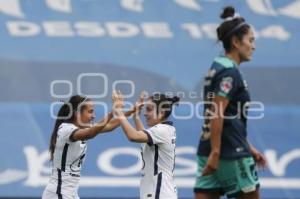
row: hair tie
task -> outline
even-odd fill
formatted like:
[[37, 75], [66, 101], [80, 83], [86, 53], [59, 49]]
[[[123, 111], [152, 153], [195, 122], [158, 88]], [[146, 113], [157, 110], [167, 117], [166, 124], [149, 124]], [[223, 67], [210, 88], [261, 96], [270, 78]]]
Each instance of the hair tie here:
[[235, 13], [234, 16], [231, 16], [224, 19], [225, 23], [227, 21], [231, 21], [237, 18], [240, 18], [241, 17], [239, 13]]

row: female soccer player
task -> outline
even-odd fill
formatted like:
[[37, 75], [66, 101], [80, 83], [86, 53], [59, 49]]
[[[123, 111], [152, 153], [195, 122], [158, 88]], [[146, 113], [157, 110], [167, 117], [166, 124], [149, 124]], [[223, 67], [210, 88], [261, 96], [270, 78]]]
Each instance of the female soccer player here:
[[142, 177], [140, 185], [140, 199], [177, 199], [177, 192], [173, 177], [173, 173], [175, 162], [175, 152], [176, 130], [174, 126], [172, 126], [172, 122], [168, 121], [167, 120], [172, 111], [173, 104], [179, 101], [179, 97], [168, 97], [163, 94], [156, 94], [150, 97], [146, 103], [146, 110], [144, 114], [147, 124], [151, 128], [145, 129], [139, 117], [140, 108], [142, 104], [142, 100], [141, 99], [136, 109], [136, 114], [134, 115], [136, 128], [133, 128], [126, 118], [121, 110], [123, 105], [123, 101], [121, 93], [115, 94], [113, 98], [114, 104], [113, 112], [120, 122], [123, 130], [129, 141], [133, 142], [142, 143], [142, 158], [144, 164], [142, 168]]
[[[95, 118], [94, 107], [92, 100], [78, 95], [75, 95], [70, 98], [69, 102], [63, 104], [58, 113], [50, 141], [50, 158], [53, 163], [52, 175], [51, 176], [48, 184], [43, 193], [42, 199], [79, 199], [77, 192], [79, 183], [81, 167], [85, 157], [87, 145], [86, 140], [91, 139], [100, 133], [111, 131], [121, 124], [115, 119], [112, 120], [113, 114], [109, 113], [99, 122], [93, 126], [91, 124], [92, 120]], [[130, 116], [130, 111], [125, 114]]]
[[263, 155], [259, 152], [248, 142], [246, 126], [247, 120], [247, 109], [250, 101], [250, 97], [247, 86], [239, 69], [239, 65], [243, 62], [251, 60], [253, 51], [255, 50], [255, 41], [253, 29], [245, 20], [236, 13], [233, 7], [226, 7], [221, 15], [224, 20], [217, 29], [217, 34], [218, 38], [223, 44], [225, 55], [218, 56], [214, 61], [205, 79], [204, 88], [205, 104], [204, 109], [205, 121], [202, 130], [202, 134], [198, 150], [198, 164], [196, 184], [194, 190], [196, 199], [217, 199], [225, 193], [229, 198], [234, 197], [241, 199], [259, 199], [259, 183], [255, 164], [264, 167], [266, 166], [266, 161]]

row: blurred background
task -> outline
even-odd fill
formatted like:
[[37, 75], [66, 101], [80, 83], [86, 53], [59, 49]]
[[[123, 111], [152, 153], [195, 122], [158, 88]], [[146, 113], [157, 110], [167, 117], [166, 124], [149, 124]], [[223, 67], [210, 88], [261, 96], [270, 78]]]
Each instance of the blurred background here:
[[[268, 169], [259, 171], [262, 198], [272, 198], [283, 199], [300, 198], [300, 131], [300, 94], [299, 90], [300, 80], [300, 0], [294, 0], [111, 0], [0, 0], [0, 124], [1, 128], [0, 151], [0, 198], [40, 198], [50, 173], [48, 145], [54, 121], [53, 117], [62, 101], [67, 101], [72, 94], [86, 95], [96, 100], [97, 118], [101, 118], [106, 112], [111, 110], [111, 90], [120, 88], [127, 97], [128, 102], [134, 102], [142, 90], [153, 92], [166, 92], [179, 95], [182, 103], [174, 110], [173, 118], [177, 133], [177, 153], [175, 174], [180, 198], [193, 198], [193, 188], [196, 165], [196, 153], [202, 122], [202, 86], [203, 78], [214, 58], [223, 52], [221, 44], [216, 41], [215, 29], [221, 21], [219, 15], [224, 6], [233, 5], [236, 9], [256, 30], [256, 49], [251, 62], [242, 64], [241, 69], [248, 83], [252, 100], [261, 103], [262, 107], [253, 106], [249, 113], [255, 119], [250, 119], [248, 129], [249, 138], [254, 145], [265, 154], [269, 165]], [[87, 157], [83, 167], [79, 194], [81, 198], [135, 198], [139, 197], [140, 145], [129, 143], [119, 127], [115, 132], [102, 135], [89, 141]]]

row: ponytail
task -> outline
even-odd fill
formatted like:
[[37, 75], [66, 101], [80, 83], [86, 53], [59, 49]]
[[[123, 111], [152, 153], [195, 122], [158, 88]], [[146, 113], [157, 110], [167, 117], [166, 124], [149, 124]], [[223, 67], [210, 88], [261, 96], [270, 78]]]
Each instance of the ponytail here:
[[55, 149], [57, 136], [57, 132], [59, 127], [70, 115], [70, 105], [68, 103], [64, 103], [61, 107], [59, 111], [58, 112], [57, 118], [55, 122], [55, 123], [51, 137], [50, 141], [50, 145], [49, 149], [50, 153], [50, 160], [53, 160], [54, 151]]
[[[84, 104], [83, 106], [80, 106], [80, 104], [86, 101], [88, 101], [91, 99], [83, 97], [79, 95], [75, 95], [70, 98], [69, 102], [65, 102], [61, 107], [58, 112], [54, 127], [52, 133], [50, 141], [49, 152], [50, 150], [50, 160], [53, 160], [54, 156], [55, 147], [56, 145], [57, 135], [58, 129], [61, 124], [65, 122], [73, 122], [75, 118], [75, 113], [76, 111], [80, 111], [80, 112], [85, 108]], [[80, 110], [77, 109], [81, 108], [80, 109]]]

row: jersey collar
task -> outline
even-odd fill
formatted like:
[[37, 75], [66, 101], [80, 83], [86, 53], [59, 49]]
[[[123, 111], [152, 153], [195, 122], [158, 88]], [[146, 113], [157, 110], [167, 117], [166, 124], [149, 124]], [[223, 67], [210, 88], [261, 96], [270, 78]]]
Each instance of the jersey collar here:
[[214, 61], [218, 62], [218, 63], [223, 65], [223, 66], [227, 68], [238, 67], [237, 63], [233, 60], [227, 56], [222, 54], [223, 55], [218, 55], [220, 56], [216, 57]]

